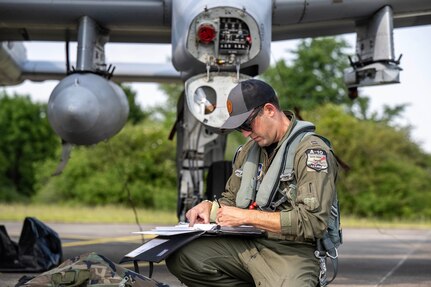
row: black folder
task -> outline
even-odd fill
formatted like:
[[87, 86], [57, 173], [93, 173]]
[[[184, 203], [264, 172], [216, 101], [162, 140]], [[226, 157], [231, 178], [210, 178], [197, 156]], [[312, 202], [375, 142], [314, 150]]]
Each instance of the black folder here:
[[183, 246], [189, 242], [201, 236], [205, 233], [205, 231], [197, 230], [198, 231], [180, 234], [172, 236], [162, 236], [160, 235], [150, 240], [139, 247], [121, 259], [120, 263], [132, 261], [143, 261], [159, 263], [167, 257], [176, 250]]
[[159, 263], [175, 251], [196, 238], [203, 236], [235, 236], [260, 237], [265, 235], [264, 231], [251, 226], [227, 227], [223, 227], [217, 226], [216, 228], [209, 230], [195, 230], [173, 235], [159, 235], [145, 243], [136, 249], [130, 252], [121, 259], [120, 263], [132, 261], [143, 261]]
[[238, 226], [234, 227], [224, 226], [223, 227], [217, 226], [217, 228], [206, 231], [203, 235], [207, 235], [209, 236], [213, 235], [218, 236], [245, 236], [256, 237], [260, 237], [265, 235], [265, 231], [256, 228], [252, 226]]

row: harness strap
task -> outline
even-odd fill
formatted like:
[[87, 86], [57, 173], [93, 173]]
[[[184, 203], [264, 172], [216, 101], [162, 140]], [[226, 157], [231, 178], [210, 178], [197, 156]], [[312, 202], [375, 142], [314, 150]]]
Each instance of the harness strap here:
[[273, 210], [271, 203], [274, 199], [279, 189], [280, 175], [283, 173], [287, 155], [289, 150], [295, 151], [289, 147], [296, 138], [305, 132], [314, 131], [316, 127], [311, 123], [303, 121], [297, 121], [293, 127], [290, 133], [280, 146], [267, 172], [261, 181], [258, 177], [259, 171], [260, 148], [257, 143], [253, 143], [243, 164], [240, 170], [235, 171], [235, 175], [242, 175], [241, 183], [236, 198], [236, 206], [243, 208], [248, 208], [252, 202], [256, 202], [260, 209], [265, 210]]
[[259, 148], [257, 144], [251, 147], [249, 154], [243, 166], [242, 170], [235, 171], [235, 173], [238, 177], [240, 173], [242, 178], [241, 183], [240, 190], [237, 192], [243, 196], [236, 196], [236, 204], [238, 207], [245, 208], [249, 207], [251, 203], [255, 200], [256, 185], [257, 185], [256, 173], [258, 168], [258, 164], [260, 156]]
[[[315, 256], [320, 260], [321, 270], [319, 278], [320, 283], [320, 287], [324, 287], [333, 281], [337, 275], [338, 271], [338, 253], [337, 249], [334, 244], [331, 240], [329, 236], [328, 232], [325, 232], [324, 236], [316, 241], [316, 247]], [[326, 268], [326, 258], [328, 257], [331, 259], [333, 267], [333, 273], [332, 278], [328, 281], [326, 274], [327, 269]]]
[[[315, 126], [308, 122], [298, 121], [288, 138], [281, 146], [269, 168], [268, 172], [263, 179], [262, 184], [264, 186], [271, 186], [273, 188], [263, 192], [258, 191], [256, 201], [259, 207], [264, 210], [275, 210], [282, 202], [275, 206], [274, 198], [279, 190], [280, 180], [285, 172], [287, 161], [290, 160], [292, 178], [294, 178], [293, 171], [293, 162], [297, 147], [305, 134], [315, 130]], [[278, 153], [282, 153], [282, 157], [278, 156]]]
[[[279, 199], [279, 200], [275, 202], [271, 202], [271, 209], [275, 210], [277, 207], [288, 200], [288, 193], [294, 192], [293, 197], [296, 197], [296, 182], [294, 172], [294, 164], [295, 152], [299, 144], [305, 137], [310, 135], [315, 134], [314, 132], [305, 130], [306, 131], [302, 130], [302, 132], [295, 136], [295, 137], [286, 149], [283, 158], [285, 158], [284, 170], [280, 176], [280, 181], [288, 181], [293, 183], [289, 185], [289, 189], [287, 191], [283, 192], [277, 187], [280, 192], [284, 195]], [[293, 151], [292, 153], [288, 150]]]
[[[288, 152], [285, 167], [283, 172], [280, 177], [281, 182], [282, 181], [292, 181], [294, 178], [294, 171], [293, 173], [294, 167], [294, 163], [295, 153], [293, 152]], [[307, 136], [315, 134], [315, 133], [310, 131], [308, 132], [304, 132], [296, 137], [292, 142], [289, 147], [290, 150], [296, 151], [297, 147], [302, 140]]]

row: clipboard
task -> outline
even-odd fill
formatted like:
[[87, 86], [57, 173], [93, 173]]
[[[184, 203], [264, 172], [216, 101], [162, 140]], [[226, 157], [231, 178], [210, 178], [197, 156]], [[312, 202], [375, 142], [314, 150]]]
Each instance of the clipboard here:
[[197, 231], [173, 235], [166, 236], [160, 235], [150, 240], [134, 250], [125, 255], [119, 262], [122, 263], [132, 261], [144, 261], [158, 263], [162, 261], [176, 250], [183, 246], [189, 242], [203, 235], [206, 232], [201, 230], [195, 230]]
[[156, 234], [157, 236], [127, 254], [121, 259], [120, 263], [132, 261], [146, 261], [152, 263], [159, 263], [175, 251], [191, 241], [202, 236], [235, 236], [258, 237], [262, 237], [266, 235], [266, 232], [251, 226], [225, 227], [221, 227], [217, 225], [213, 225], [211, 228], [197, 229], [186, 229], [182, 226], [170, 227], [165, 228], [161, 227], [156, 228], [151, 231], [135, 232], [137, 234]]
[[219, 225], [216, 229], [212, 229], [207, 231], [202, 235], [207, 236], [239, 236], [256, 237], [260, 237], [265, 236], [266, 232], [260, 229], [258, 229], [252, 226], [246, 226], [242, 225], [244, 226], [240, 226], [232, 227], [226, 226], [220, 227]]

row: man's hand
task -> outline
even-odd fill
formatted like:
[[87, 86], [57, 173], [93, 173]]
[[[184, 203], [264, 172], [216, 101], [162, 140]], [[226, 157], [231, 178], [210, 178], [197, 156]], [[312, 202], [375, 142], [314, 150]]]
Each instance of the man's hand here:
[[240, 208], [228, 206], [222, 206], [217, 212], [216, 223], [221, 226], [230, 226], [251, 225], [257, 228], [272, 232], [281, 233], [280, 212], [269, 212], [257, 210], [242, 209]]
[[235, 207], [229, 206], [224, 206], [221, 208], [219, 208], [217, 212], [216, 223], [220, 225], [221, 226], [239, 226], [247, 223], [245, 221], [247, 218], [247, 210]]
[[200, 224], [208, 224], [210, 221], [210, 214], [212, 206], [212, 203], [208, 201], [203, 201], [186, 212], [186, 217], [189, 222], [189, 226], [192, 227], [197, 223]]

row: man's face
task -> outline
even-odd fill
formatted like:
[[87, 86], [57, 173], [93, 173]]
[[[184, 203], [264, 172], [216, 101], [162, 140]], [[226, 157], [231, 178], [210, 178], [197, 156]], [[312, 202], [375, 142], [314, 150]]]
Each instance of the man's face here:
[[257, 113], [252, 113], [249, 118], [246, 122], [249, 121], [249, 126], [251, 130], [239, 128], [244, 137], [250, 137], [254, 141], [261, 147], [268, 146], [275, 142], [275, 134], [276, 136], [274, 122], [270, 120], [268, 116], [270, 111], [264, 107], [261, 107]]

